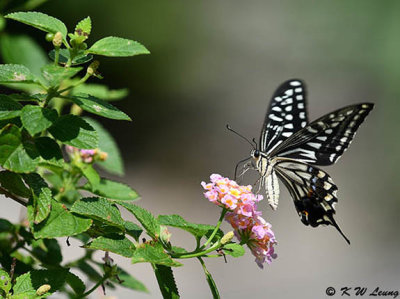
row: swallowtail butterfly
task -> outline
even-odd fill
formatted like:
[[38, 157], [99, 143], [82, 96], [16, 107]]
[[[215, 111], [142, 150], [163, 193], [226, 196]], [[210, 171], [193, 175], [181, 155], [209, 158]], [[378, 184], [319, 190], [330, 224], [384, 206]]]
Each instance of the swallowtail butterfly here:
[[259, 188], [264, 187], [269, 205], [275, 210], [278, 205], [279, 192], [278, 177], [289, 191], [294, 201], [295, 207], [303, 223], [315, 227], [322, 225], [333, 225], [350, 245], [350, 242], [340, 229], [333, 217], [337, 200], [337, 187], [327, 173], [315, 166], [325, 166], [334, 164], [349, 146], [358, 128], [373, 107], [373, 103], [364, 103], [347, 106], [330, 113], [312, 122], [308, 121], [305, 86], [303, 80], [293, 79], [285, 82], [277, 89], [272, 98], [261, 132], [259, 144], [255, 146], [251, 153], [251, 157], [239, 162], [236, 167], [235, 178], [239, 163], [249, 160], [252, 162], [244, 165], [241, 176], [250, 168], [256, 169], [260, 173]]

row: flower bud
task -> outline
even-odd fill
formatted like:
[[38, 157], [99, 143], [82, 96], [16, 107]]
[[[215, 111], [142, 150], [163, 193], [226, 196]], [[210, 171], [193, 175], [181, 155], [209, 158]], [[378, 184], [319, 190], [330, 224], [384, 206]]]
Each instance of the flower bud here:
[[96, 74], [98, 68], [100, 63], [98, 63], [100, 62], [96, 60], [92, 62], [87, 69], [87, 73], [90, 75], [92, 75]]
[[234, 236], [234, 232], [232, 231], [230, 231], [221, 238], [221, 245], [224, 245], [230, 242]]
[[54, 35], [53, 42], [54, 47], [59, 48], [62, 44], [63, 37], [62, 36], [61, 32], [58, 32]]
[[41, 286], [36, 290], [36, 295], [41, 296], [48, 292], [51, 288], [52, 287], [48, 284], [45, 284]]
[[45, 37], [46, 41], [48, 42], [52, 42], [54, 38], [54, 34], [52, 33], [47, 33]]

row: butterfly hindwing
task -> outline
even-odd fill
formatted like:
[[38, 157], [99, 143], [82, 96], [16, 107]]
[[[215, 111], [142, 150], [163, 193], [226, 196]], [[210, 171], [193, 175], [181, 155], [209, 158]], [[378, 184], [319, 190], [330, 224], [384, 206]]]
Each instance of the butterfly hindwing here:
[[326, 115], [314, 121], [287, 139], [272, 151], [270, 156], [276, 156], [294, 159], [316, 165], [330, 165], [335, 163], [349, 146], [358, 128], [368, 114], [373, 109], [373, 104], [369, 103], [363, 103], [342, 108]]
[[270, 152], [275, 147], [281, 143], [293, 134], [307, 125], [308, 121], [306, 102], [306, 92], [304, 83], [300, 80], [296, 79], [292, 79], [285, 82], [276, 90], [272, 98], [262, 129], [260, 139], [260, 150], [266, 153]]
[[321, 225], [332, 225], [341, 233], [348, 243], [350, 243], [348, 239], [343, 234], [333, 217], [335, 210], [334, 206], [337, 202], [337, 187], [329, 175], [325, 172], [313, 166], [291, 159], [278, 159], [275, 168], [278, 175], [288, 189], [293, 198], [296, 209], [304, 224], [314, 227]]

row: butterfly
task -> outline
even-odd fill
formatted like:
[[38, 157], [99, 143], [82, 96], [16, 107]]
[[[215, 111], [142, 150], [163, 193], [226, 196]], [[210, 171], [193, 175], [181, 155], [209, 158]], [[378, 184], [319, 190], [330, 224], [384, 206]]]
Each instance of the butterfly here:
[[305, 83], [301, 80], [293, 79], [281, 84], [273, 96], [262, 127], [260, 139], [258, 145], [253, 138], [255, 145], [250, 157], [241, 161], [235, 167], [235, 180], [239, 164], [250, 159], [251, 163], [244, 164], [240, 177], [249, 169], [255, 169], [260, 173], [259, 188], [265, 188], [266, 197], [270, 206], [275, 210], [278, 206], [279, 192], [278, 178], [285, 185], [294, 201], [295, 207], [303, 223], [315, 227], [322, 225], [333, 225], [350, 245], [349, 239], [343, 234], [334, 218], [338, 189], [329, 174], [315, 166], [327, 166], [336, 163], [350, 144], [357, 130], [374, 106], [371, 102], [351, 105], [337, 110], [310, 122], [308, 120]]

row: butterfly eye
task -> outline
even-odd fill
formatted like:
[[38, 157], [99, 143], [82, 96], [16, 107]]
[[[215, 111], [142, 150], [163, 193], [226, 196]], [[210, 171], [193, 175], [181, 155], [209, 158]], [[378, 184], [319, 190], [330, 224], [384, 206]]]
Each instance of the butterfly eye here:
[[260, 156], [260, 152], [257, 150], [255, 150], [253, 154], [254, 157], [257, 158]]

